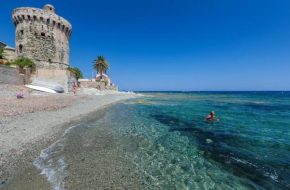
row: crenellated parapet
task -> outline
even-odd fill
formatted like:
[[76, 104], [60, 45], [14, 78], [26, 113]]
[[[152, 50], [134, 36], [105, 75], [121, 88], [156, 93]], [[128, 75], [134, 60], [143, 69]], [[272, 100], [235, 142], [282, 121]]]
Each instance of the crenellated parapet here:
[[16, 28], [15, 33], [15, 49], [18, 57], [26, 57], [32, 59], [36, 64], [37, 68], [50, 69], [66, 69], [69, 65], [69, 54], [70, 50], [69, 45], [70, 37], [72, 33], [72, 27], [70, 23], [65, 19], [55, 14], [55, 8], [51, 5], [45, 5], [43, 9], [27, 7], [17, 8], [13, 10], [12, 16], [12, 20]]
[[54, 27], [60, 30], [69, 36], [72, 34], [72, 27], [70, 23], [65, 19], [55, 14], [55, 9], [49, 10], [51, 9], [46, 9], [47, 4], [43, 9], [27, 7], [23, 7], [14, 9], [12, 15], [12, 19], [13, 23], [17, 28], [17, 25], [23, 22], [29, 23], [30, 22], [36, 22], [40, 24], [51, 25], [49, 26]]

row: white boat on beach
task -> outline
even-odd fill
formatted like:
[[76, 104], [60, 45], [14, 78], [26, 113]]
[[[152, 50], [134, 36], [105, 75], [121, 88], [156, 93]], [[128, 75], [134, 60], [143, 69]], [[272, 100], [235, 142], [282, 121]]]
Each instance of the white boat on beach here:
[[27, 87], [31, 89], [40, 91], [44, 92], [53, 93], [57, 93], [57, 92], [51, 89], [44, 87], [32, 85], [24, 85]]
[[57, 93], [63, 93], [64, 91], [63, 87], [57, 83], [55, 82], [42, 80], [36, 79], [35, 78], [31, 84], [33, 86], [44, 87], [42, 88], [50, 89], [56, 92]]

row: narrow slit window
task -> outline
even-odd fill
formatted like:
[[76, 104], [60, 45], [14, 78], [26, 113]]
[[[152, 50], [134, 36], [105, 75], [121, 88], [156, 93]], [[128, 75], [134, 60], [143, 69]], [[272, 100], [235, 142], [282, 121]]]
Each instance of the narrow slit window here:
[[43, 32], [41, 32], [41, 36], [44, 37], [45, 37], [45, 33]]
[[19, 53], [22, 53], [23, 51], [23, 47], [20, 43], [19, 48]]
[[24, 34], [24, 30], [22, 30], [20, 32], [22, 36]]

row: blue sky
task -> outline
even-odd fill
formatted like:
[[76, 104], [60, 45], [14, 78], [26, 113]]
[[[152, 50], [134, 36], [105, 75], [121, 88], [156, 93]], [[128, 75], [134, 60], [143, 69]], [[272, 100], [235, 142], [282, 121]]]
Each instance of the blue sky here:
[[80, 68], [83, 72], [85, 77], [92, 78], [92, 61], [99, 55], [104, 55], [111, 64], [110, 75], [114, 83], [118, 84], [120, 89], [133, 90], [187, 90], [192, 91], [215, 90], [290, 90], [290, 0], [271, 1], [265, 0], [237, 0], [233, 1], [225, 0], [131, 0], [76, 1], [72, 0], [68, 1], [14, 0], [1, 2], [0, 33], [0, 40], [11, 46], [15, 47], [14, 26], [11, 20], [12, 10], [17, 7], [34, 7], [41, 8], [46, 4], [51, 4], [56, 8], [57, 14], [68, 20], [73, 25], [73, 32], [70, 42], [70, 58], [71, 66]]

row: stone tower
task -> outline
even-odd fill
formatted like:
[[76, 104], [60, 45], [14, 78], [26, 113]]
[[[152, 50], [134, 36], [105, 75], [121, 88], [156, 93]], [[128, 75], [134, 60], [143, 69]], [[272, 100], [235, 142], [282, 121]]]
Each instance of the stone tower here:
[[55, 14], [55, 8], [51, 5], [45, 5], [43, 9], [33, 8], [27, 7], [17, 8], [13, 10], [12, 17], [13, 22], [16, 28], [15, 35], [15, 49], [18, 57], [28, 57], [36, 63], [37, 68], [50, 69], [66, 69], [69, 65], [69, 43], [70, 37], [72, 33], [72, 26], [68, 21], [61, 17]]

